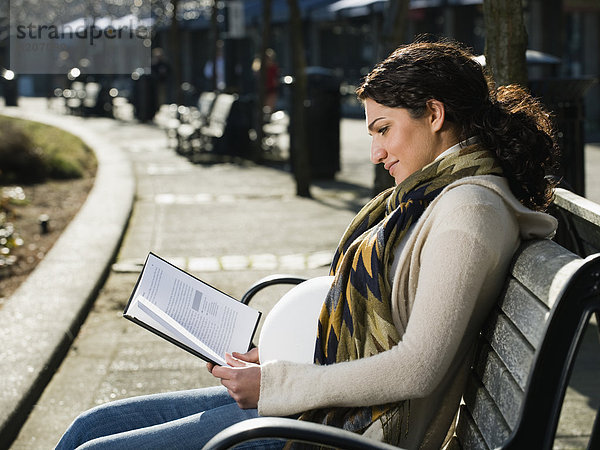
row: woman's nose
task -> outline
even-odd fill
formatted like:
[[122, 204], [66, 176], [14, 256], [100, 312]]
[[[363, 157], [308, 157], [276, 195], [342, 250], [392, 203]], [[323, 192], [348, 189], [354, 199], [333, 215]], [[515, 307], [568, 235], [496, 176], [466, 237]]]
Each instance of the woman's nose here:
[[372, 163], [374, 164], [378, 164], [382, 162], [385, 158], [387, 154], [384, 148], [383, 148], [379, 145], [373, 140], [371, 147], [370, 158]]

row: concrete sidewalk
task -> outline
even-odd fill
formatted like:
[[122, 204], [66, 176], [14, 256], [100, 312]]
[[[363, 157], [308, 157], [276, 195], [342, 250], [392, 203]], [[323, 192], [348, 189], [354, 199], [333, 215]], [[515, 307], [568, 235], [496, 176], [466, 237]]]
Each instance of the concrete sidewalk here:
[[[277, 272], [293, 273], [309, 277], [326, 274], [328, 264], [340, 236], [357, 209], [368, 200], [373, 173], [369, 160], [369, 139], [362, 120], [342, 120], [341, 172], [333, 182], [314, 183], [312, 200], [295, 197], [295, 187], [290, 173], [252, 164], [193, 165], [167, 148], [164, 132], [153, 126], [99, 119], [79, 119], [62, 116], [61, 123], [73, 126], [84, 126], [88, 135], [107, 142], [125, 155], [132, 168], [136, 183], [135, 203], [123, 242], [105, 284], [67, 356], [35, 407], [11, 449], [51, 449], [73, 418], [94, 405], [129, 396], [214, 385], [215, 381], [206, 371], [203, 362], [122, 318], [121, 313], [139, 273], [140, 265], [149, 251], [153, 251], [231, 295], [239, 297], [257, 278]], [[573, 389], [574, 400], [569, 415], [574, 420], [559, 431], [565, 437], [561, 448], [577, 448], [598, 398], [585, 387], [595, 381], [587, 378], [583, 377]], [[267, 310], [282, 293], [282, 289], [274, 288], [256, 299], [252, 306]], [[595, 167], [600, 167], [600, 148], [588, 148]], [[37, 107], [37, 114], [54, 114]], [[23, 113], [32, 112], [23, 101]]]

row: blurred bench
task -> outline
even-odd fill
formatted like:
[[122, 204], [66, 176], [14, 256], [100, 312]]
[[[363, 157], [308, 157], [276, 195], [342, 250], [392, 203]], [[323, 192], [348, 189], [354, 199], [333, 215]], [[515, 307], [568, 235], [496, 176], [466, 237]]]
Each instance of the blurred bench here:
[[155, 123], [166, 130], [169, 146], [175, 149], [180, 154], [190, 157], [195, 153], [214, 151], [215, 140], [222, 138], [225, 134], [233, 104], [237, 99], [237, 95], [211, 92], [204, 92], [200, 96], [196, 107], [191, 107], [173, 104], [169, 105], [162, 105], [154, 118]]
[[175, 104], [162, 104], [152, 120], [161, 128], [165, 130], [167, 137], [169, 148], [177, 148], [178, 142], [177, 129], [181, 123], [179, 119], [180, 115], [178, 106]]
[[112, 100], [108, 94], [108, 91], [99, 82], [89, 82], [73, 81], [68, 89], [57, 89], [53, 92], [56, 98], [62, 100], [67, 113], [80, 116], [107, 116], [112, 114]]
[[[254, 98], [250, 95], [242, 96], [236, 94], [209, 92], [200, 95], [196, 106], [173, 105], [161, 105], [153, 121], [167, 132], [169, 147], [174, 148], [178, 153], [187, 157], [194, 162], [215, 161], [214, 155], [228, 156], [254, 157], [253, 148], [258, 146], [256, 142]], [[278, 154], [280, 137], [286, 133], [289, 120], [285, 113], [278, 111], [270, 116], [270, 119], [264, 127], [263, 151], [267, 154]]]
[[62, 95], [65, 99], [65, 102], [68, 112], [74, 115], [82, 115], [83, 111], [83, 100], [86, 95], [85, 88], [85, 84], [81, 82], [74, 81], [69, 88], [62, 91]]
[[284, 157], [282, 153], [282, 144], [281, 139], [288, 133], [289, 123], [289, 116], [283, 111], [277, 111], [268, 115], [263, 127], [262, 151], [263, 155], [262, 156], [267, 159], [274, 158], [281, 161]]
[[[463, 397], [452, 448], [479, 449], [551, 449], [553, 442], [564, 396], [583, 331], [593, 313], [600, 311], [600, 254], [582, 259], [551, 240], [533, 240], [524, 243], [515, 255], [500, 298], [479, 336], [474, 359]], [[204, 448], [208, 450], [224, 449], [249, 440], [269, 438], [291, 439], [349, 449], [391, 449], [396, 448], [340, 429], [284, 418], [257, 418], [236, 424], [216, 435]], [[597, 415], [588, 448], [600, 448], [600, 420]], [[260, 282], [251, 289], [251, 298], [260, 288]], [[267, 287], [275, 283], [273, 276], [264, 283]]]
[[238, 99], [237, 95], [221, 93], [216, 96], [210, 114], [207, 119], [206, 123], [199, 127], [200, 142], [196, 150], [198, 152], [211, 152], [217, 150], [218, 141], [225, 136], [228, 127], [232, 126], [231, 121], [229, 120], [234, 104]]
[[201, 132], [202, 128], [208, 125], [217, 95], [215, 92], [203, 92], [199, 97], [196, 108], [185, 108], [180, 115], [180, 123], [177, 127], [177, 150], [180, 154], [189, 155], [195, 151], [200, 151], [202, 143], [202, 136]]
[[135, 116], [135, 111], [134, 107], [125, 96], [117, 96], [112, 99], [112, 114], [113, 118], [123, 121], [132, 121]]

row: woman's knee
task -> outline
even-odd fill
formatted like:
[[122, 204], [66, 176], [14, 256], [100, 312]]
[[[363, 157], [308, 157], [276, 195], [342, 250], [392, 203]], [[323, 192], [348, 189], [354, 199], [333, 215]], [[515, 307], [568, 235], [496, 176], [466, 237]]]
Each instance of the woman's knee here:
[[73, 449], [92, 439], [112, 433], [110, 416], [107, 412], [110, 408], [108, 404], [95, 407], [80, 414], [71, 424], [61, 439], [57, 446], [57, 450]]

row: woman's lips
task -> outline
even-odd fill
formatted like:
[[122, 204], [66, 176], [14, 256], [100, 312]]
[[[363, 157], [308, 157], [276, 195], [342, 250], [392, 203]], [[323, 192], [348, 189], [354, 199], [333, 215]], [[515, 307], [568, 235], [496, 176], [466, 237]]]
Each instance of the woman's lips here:
[[394, 169], [398, 162], [399, 161], [396, 161], [389, 165], [387, 164], [384, 166], [387, 171], [391, 174], [392, 174], [392, 170]]

